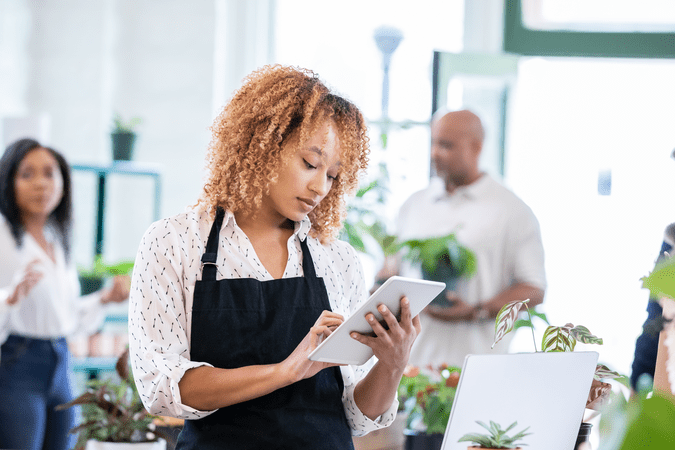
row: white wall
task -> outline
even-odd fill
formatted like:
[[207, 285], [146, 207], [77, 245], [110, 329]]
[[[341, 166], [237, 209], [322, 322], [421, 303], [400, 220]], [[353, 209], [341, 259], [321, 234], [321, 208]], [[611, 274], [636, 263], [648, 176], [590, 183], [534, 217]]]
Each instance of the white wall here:
[[[210, 137], [209, 127], [215, 115], [247, 72], [268, 61], [270, 40], [260, 40], [261, 22], [268, 31], [273, 0], [242, 2], [235, 0], [104, 0], [100, 1], [68, 0], [49, 2], [38, 0], [2, 0], [0, 8], [0, 118], [48, 116], [49, 130], [34, 135], [65, 154], [71, 164], [108, 164], [111, 160], [109, 133], [114, 112], [126, 118], [142, 117], [133, 160], [161, 165], [163, 187], [160, 216], [176, 214], [196, 201], [202, 183], [205, 151]], [[140, 237], [153, 219], [153, 186], [150, 179], [115, 175], [108, 180], [104, 253], [109, 261], [134, 257]], [[75, 259], [80, 264], [89, 264], [94, 250], [96, 180], [91, 173], [75, 172], [73, 176], [76, 190], [75, 207], [76, 218]]]

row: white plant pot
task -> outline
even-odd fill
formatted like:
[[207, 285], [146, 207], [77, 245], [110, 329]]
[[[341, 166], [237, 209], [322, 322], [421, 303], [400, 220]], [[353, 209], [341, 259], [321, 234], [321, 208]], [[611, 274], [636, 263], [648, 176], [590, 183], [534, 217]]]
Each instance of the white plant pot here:
[[89, 440], [84, 450], [166, 450], [166, 440], [160, 439], [155, 442], [125, 443], [101, 442], [102, 441]]

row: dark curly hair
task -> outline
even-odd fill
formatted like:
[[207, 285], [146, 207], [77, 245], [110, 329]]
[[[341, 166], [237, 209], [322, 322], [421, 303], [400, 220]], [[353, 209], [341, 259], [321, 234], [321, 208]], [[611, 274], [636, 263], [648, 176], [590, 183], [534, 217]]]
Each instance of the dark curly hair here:
[[365, 121], [359, 109], [348, 100], [331, 92], [311, 70], [273, 65], [264, 67], [250, 74], [211, 126], [212, 136], [207, 155], [207, 178], [198, 205], [210, 208], [212, 215], [218, 205], [232, 212], [253, 213], [261, 204], [264, 195], [269, 194], [269, 185], [276, 181], [279, 169], [290, 155], [288, 151], [283, 152], [283, 144], [293, 132], [298, 131], [299, 145], [303, 145], [327, 119], [335, 122], [339, 141], [341, 169], [328, 194], [308, 216], [312, 224], [310, 235], [328, 243], [337, 236], [346, 212], [346, 196], [355, 193], [360, 175], [367, 169], [369, 146]]
[[38, 148], [44, 148], [52, 154], [58, 163], [63, 180], [63, 194], [60, 202], [50, 215], [49, 222], [57, 229], [67, 260], [70, 254], [70, 237], [72, 218], [72, 202], [70, 168], [64, 157], [54, 149], [42, 145], [34, 139], [25, 138], [14, 142], [8, 146], [0, 159], [0, 212], [8, 222], [17, 246], [21, 246], [25, 230], [21, 221], [20, 212], [16, 199], [14, 183], [17, 171], [21, 162], [28, 153]]

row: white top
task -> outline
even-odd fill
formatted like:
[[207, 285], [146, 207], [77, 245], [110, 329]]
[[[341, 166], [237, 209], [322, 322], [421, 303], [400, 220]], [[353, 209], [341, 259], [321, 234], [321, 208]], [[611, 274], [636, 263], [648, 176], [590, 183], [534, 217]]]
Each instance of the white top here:
[[664, 326], [665, 338], [664, 344], [667, 349], [666, 360], [666, 376], [673, 394], [675, 394], [675, 320], [675, 300], [667, 297], [662, 297], [659, 302], [663, 309], [663, 317], [672, 321], [666, 322]]
[[[75, 266], [72, 262], [66, 262], [63, 248], [55, 230], [49, 227], [45, 231], [46, 238], [54, 246], [55, 262], [50, 258], [30, 234], [24, 233], [21, 246], [17, 247], [5, 217], [0, 214], [0, 343], [4, 342], [10, 333], [29, 337], [46, 339], [64, 337], [80, 332], [92, 333], [100, 327], [105, 319], [104, 310], [100, 302], [100, 293], [95, 293], [80, 298], [80, 287]], [[42, 278], [31, 290], [28, 295], [13, 305], [8, 305], [7, 300], [22, 277], [27, 265], [36, 258], [41, 262], [35, 268], [44, 274]]]
[[[182, 403], [178, 384], [187, 369], [210, 364], [190, 360], [191, 314], [195, 283], [202, 277], [200, 259], [204, 251], [212, 223], [205, 212], [194, 210], [155, 222], [146, 232], [138, 250], [131, 287], [129, 311], [130, 350], [133, 372], [142, 401], [149, 413], [188, 419], [199, 419], [215, 411], [198, 411]], [[316, 239], [307, 237], [307, 241], [314, 263], [317, 276], [324, 279], [332, 311], [348, 317], [367, 296], [360, 260], [350, 245], [340, 240], [324, 246]], [[237, 225], [233, 214], [226, 212], [219, 238], [217, 279], [254, 278], [263, 282], [273, 279], [259, 260], [248, 238]], [[374, 357], [363, 366], [341, 366], [344, 388], [342, 399], [347, 419], [354, 435], [362, 435], [376, 429], [388, 426], [395, 417], [399, 401], [394, 401], [388, 411], [374, 421], [363, 415], [354, 402], [354, 390], [356, 385], [367, 373], [375, 362]], [[300, 240], [305, 239], [310, 228], [310, 221], [306, 218], [295, 226], [295, 231], [288, 241], [288, 259], [283, 278], [303, 276]]]
[[[441, 179], [435, 178], [426, 189], [416, 192], [401, 207], [397, 223], [399, 237], [403, 240], [441, 236], [454, 232], [460, 243], [471, 249], [476, 255], [476, 273], [473, 277], [458, 281], [457, 290], [461, 299], [471, 305], [486, 301], [514, 283], [527, 283], [545, 290], [544, 254], [538, 221], [529, 207], [514, 194], [485, 173], [475, 182], [467, 186], [458, 187], [452, 194], [448, 193]], [[503, 353], [507, 351], [512, 332], [491, 351], [494, 338], [494, 320], [454, 322], [443, 321], [422, 315], [422, 332], [416, 341], [411, 354], [411, 363], [419, 365], [447, 363], [461, 367], [466, 354]], [[403, 263], [401, 275], [422, 277], [419, 268]]]

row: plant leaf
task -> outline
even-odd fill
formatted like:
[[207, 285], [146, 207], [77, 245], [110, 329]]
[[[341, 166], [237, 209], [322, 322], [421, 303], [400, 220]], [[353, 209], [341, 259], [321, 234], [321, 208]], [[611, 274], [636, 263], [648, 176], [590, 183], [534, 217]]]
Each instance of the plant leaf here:
[[497, 315], [495, 323], [495, 335], [493, 344], [491, 348], [492, 348], [508, 333], [514, 329], [514, 325], [520, 310], [530, 299], [525, 300], [513, 301], [503, 306]]
[[594, 344], [603, 345], [603, 340], [592, 334], [589, 329], [581, 325], [578, 325], [571, 329], [570, 333], [576, 340], [585, 344]]
[[576, 340], [571, 333], [572, 326], [549, 326], [545, 331], [542, 340], [542, 351], [547, 352], [558, 352], [573, 351], [576, 344]]
[[602, 364], [598, 364], [593, 377], [599, 381], [603, 379], [611, 379], [622, 378], [625, 376], [613, 371], [606, 366]]
[[675, 258], [668, 258], [656, 264], [654, 270], [647, 276], [642, 278], [643, 284], [643, 288], [649, 289], [651, 297], [659, 298], [665, 296], [672, 298], [675, 298]]

